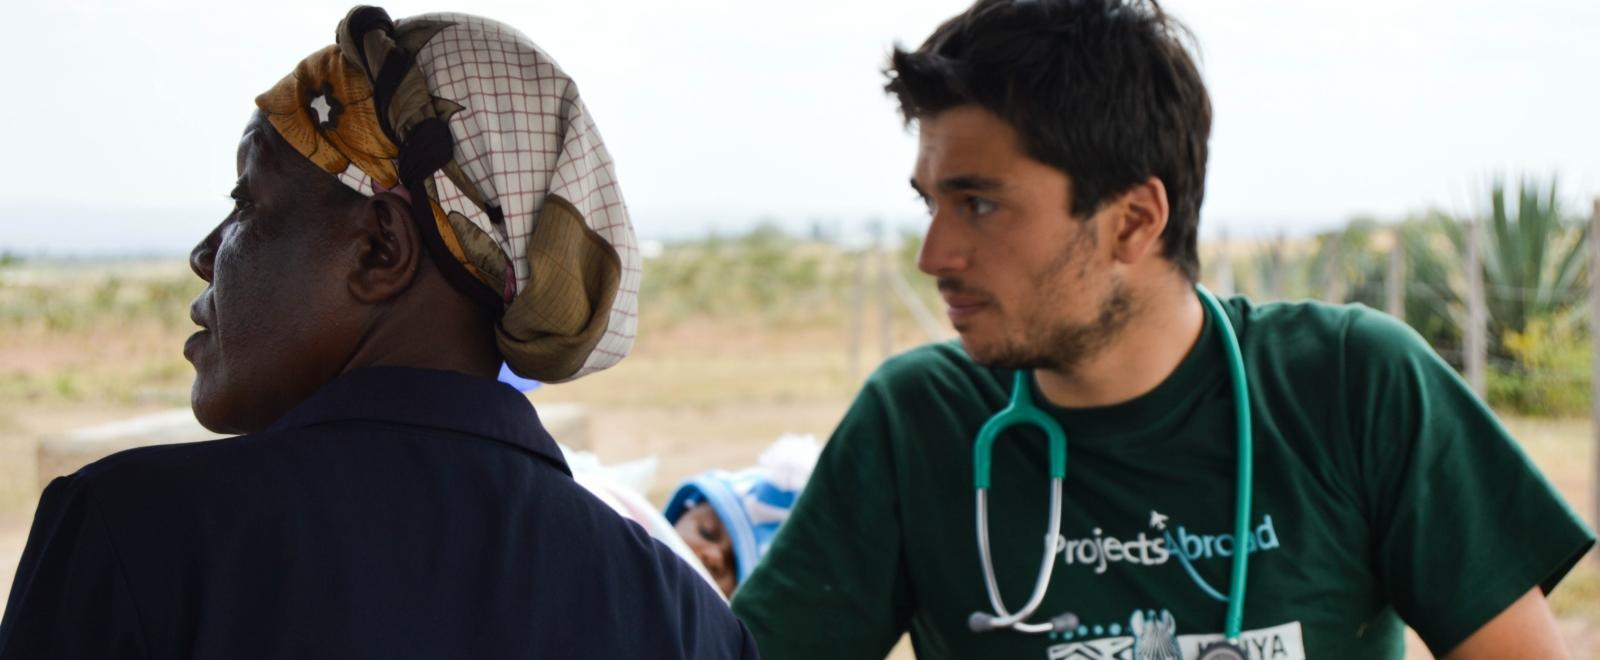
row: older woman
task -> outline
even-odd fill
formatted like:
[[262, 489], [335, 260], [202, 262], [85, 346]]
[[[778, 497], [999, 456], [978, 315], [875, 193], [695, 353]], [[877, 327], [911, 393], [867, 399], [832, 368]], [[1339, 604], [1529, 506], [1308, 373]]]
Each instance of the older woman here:
[[53, 482], [44, 494], [0, 630], [0, 658], [129, 657], [754, 657], [754, 645], [716, 593], [677, 557], [579, 487], [525, 397], [494, 379], [502, 359], [524, 376], [550, 381], [576, 378], [617, 362], [631, 346], [639, 269], [632, 231], [607, 152], [572, 82], [546, 54], [510, 26], [467, 15], [430, 15], [394, 22], [379, 8], [361, 7], [338, 26], [337, 43], [309, 57], [258, 101], [239, 148], [235, 210], [192, 251], [192, 267], [209, 285], [191, 308], [198, 331], [183, 348], [197, 370], [192, 406], [206, 427], [244, 435], [214, 442], [155, 447], [118, 454]]

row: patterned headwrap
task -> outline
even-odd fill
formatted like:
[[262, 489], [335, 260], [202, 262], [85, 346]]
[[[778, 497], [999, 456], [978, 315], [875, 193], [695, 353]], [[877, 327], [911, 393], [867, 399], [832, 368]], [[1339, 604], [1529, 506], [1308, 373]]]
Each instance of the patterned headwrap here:
[[639, 251], [608, 153], [572, 81], [549, 56], [514, 28], [488, 19], [458, 14], [428, 14], [393, 22], [382, 8], [356, 7], [339, 25], [336, 43], [309, 56], [256, 102], [280, 135], [309, 160], [361, 194], [395, 193], [408, 201], [434, 262], [458, 290], [501, 311], [496, 342], [508, 365], [520, 375], [550, 382], [568, 380], [609, 367], [626, 355], [634, 340], [640, 272]]

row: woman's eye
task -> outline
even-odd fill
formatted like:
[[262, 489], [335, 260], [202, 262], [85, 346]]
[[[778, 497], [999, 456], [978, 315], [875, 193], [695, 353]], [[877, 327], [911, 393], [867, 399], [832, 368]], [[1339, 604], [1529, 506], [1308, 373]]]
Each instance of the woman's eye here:
[[236, 211], [242, 211], [247, 210], [253, 207], [253, 203], [244, 193], [241, 189], [237, 188], [228, 194], [228, 198], [233, 204]]

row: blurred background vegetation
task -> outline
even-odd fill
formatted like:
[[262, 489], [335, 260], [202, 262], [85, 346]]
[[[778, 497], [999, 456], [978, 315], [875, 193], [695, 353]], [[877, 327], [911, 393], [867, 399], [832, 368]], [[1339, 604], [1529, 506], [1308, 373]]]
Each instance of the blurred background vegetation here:
[[[1484, 194], [1485, 213], [1478, 217], [1430, 213], [1389, 223], [1362, 218], [1304, 241], [1240, 241], [1207, 266], [1208, 280], [1222, 279], [1220, 270], [1229, 268], [1235, 289], [1258, 300], [1310, 298], [1362, 304], [1386, 310], [1391, 264], [1397, 250], [1402, 263], [1403, 318], [1457, 369], [1464, 367], [1464, 328], [1467, 322], [1466, 233], [1470, 221], [1478, 226], [1482, 254], [1481, 268], [1487, 314], [1488, 400], [1497, 409], [1538, 416], [1588, 415], [1590, 398], [1589, 278], [1586, 240], [1589, 224], [1586, 216], [1561, 206], [1555, 181], [1524, 180], [1514, 188], [1498, 180]], [[1218, 245], [1212, 243], [1208, 252], [1218, 257]]]

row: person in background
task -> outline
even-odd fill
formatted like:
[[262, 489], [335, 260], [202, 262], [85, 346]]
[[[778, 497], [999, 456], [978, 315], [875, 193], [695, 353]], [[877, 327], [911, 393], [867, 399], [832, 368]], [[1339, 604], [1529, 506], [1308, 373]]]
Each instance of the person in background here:
[[712, 470], [693, 476], [680, 485], [670, 498], [664, 510], [665, 517], [709, 573], [722, 593], [731, 597], [738, 585], [752, 573], [788, 515], [815, 466], [820, 449], [814, 435], [784, 435], [763, 453], [755, 466], [735, 472]]
[[261, 97], [238, 146], [234, 210], [192, 251], [191, 266], [208, 285], [191, 308], [198, 331], [183, 349], [197, 370], [191, 405], [203, 426], [239, 437], [121, 452], [52, 482], [42, 497], [0, 628], [0, 658], [755, 658], [754, 643], [717, 593], [672, 553], [578, 485], [526, 397], [494, 379], [503, 360], [522, 376], [557, 383], [607, 368], [629, 352], [635, 329], [640, 257], [609, 155], [572, 79], [525, 35], [500, 22], [459, 14], [431, 14], [393, 22], [381, 8], [357, 7], [337, 26], [336, 44], [313, 53]]
[[[889, 360], [871, 377], [826, 445], [809, 484], [762, 562], [734, 595], [733, 606], [768, 658], [880, 659], [907, 630], [919, 658], [1400, 658], [1407, 623], [1437, 655], [1453, 659], [1566, 657], [1546, 595], [1594, 544], [1594, 537], [1461, 379], [1404, 323], [1360, 306], [1215, 300], [1198, 288], [1197, 241], [1213, 107], [1180, 25], [1151, 0], [980, 0], [939, 27], [917, 50], [893, 52], [887, 82], [920, 145], [910, 180], [931, 214], [917, 265], [937, 282], [960, 341], [925, 346]], [[1065, 465], [1050, 455], [1039, 427], [1008, 430], [983, 455], [979, 429], [1011, 402], [1026, 400], [1038, 426], [1064, 432]], [[1235, 497], [1254, 483], [1246, 514]]]
[[644, 495], [656, 469], [653, 457], [605, 466], [592, 453], [561, 447], [576, 481], [625, 518], [635, 522], [658, 541], [674, 551], [704, 579], [726, 597], [732, 596], [739, 582], [748, 576], [770, 545], [772, 537], [784, 521], [815, 464], [820, 448], [813, 435], [785, 435], [762, 453], [757, 465], [734, 472], [714, 468], [688, 478], [672, 493], [664, 512], [651, 505]]

